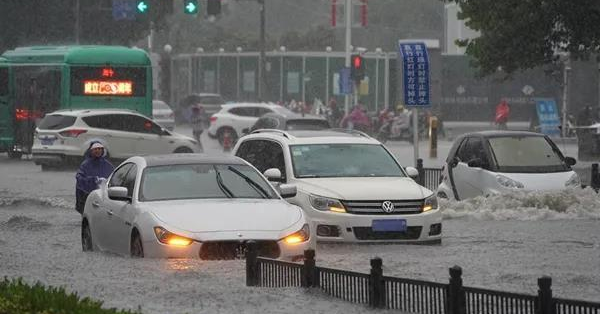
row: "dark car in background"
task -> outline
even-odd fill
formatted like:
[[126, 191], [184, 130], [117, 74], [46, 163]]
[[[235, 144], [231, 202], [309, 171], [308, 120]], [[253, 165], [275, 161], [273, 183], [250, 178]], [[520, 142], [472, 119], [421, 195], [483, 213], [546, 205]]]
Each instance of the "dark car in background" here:
[[198, 105], [202, 107], [206, 115], [209, 116], [217, 112], [221, 109], [221, 105], [225, 104], [224, 100], [220, 94], [210, 93], [199, 93], [195, 94], [191, 94], [185, 97], [180, 101], [175, 109], [175, 123], [185, 123], [189, 121], [189, 115], [191, 112], [191, 106]]
[[295, 113], [285, 108], [279, 108], [274, 112], [265, 114], [259, 118], [255, 124], [249, 129], [244, 130], [246, 134], [259, 129], [298, 130], [320, 130], [329, 129], [330, 125], [326, 118], [314, 115], [302, 114]]

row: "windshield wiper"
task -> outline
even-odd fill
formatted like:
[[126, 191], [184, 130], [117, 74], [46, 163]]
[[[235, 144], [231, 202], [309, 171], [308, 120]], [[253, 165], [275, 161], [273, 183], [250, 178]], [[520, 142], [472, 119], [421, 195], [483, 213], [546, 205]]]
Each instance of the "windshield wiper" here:
[[228, 169], [244, 179], [249, 185], [253, 187], [256, 191], [260, 193], [263, 198], [270, 198], [270, 196], [266, 190], [256, 182], [233, 167], [228, 165]]
[[222, 179], [221, 174], [217, 168], [215, 166], [214, 168], [216, 172], [216, 179], [219, 187], [225, 195], [229, 198], [233, 198], [235, 197], [231, 191], [225, 186]]

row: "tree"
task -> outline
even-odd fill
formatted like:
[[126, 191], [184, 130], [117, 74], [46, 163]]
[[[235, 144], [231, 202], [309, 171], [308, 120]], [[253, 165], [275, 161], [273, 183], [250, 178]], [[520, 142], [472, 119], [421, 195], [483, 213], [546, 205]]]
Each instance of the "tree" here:
[[481, 36], [477, 38], [458, 41], [459, 45], [466, 47], [466, 53], [474, 58], [474, 65], [479, 68], [481, 74], [488, 75], [496, 72], [499, 67], [507, 76], [517, 71], [560, 62], [559, 53], [569, 53], [571, 59], [587, 59], [591, 54], [600, 52], [600, 1], [596, 0], [453, 0], [449, 2], [457, 2], [462, 10], [458, 17], [465, 20], [465, 24], [472, 29], [480, 32]]

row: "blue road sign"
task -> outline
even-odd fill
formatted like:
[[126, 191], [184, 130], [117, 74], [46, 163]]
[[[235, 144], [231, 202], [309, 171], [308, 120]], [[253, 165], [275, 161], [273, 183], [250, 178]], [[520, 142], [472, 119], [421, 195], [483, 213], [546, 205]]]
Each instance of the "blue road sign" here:
[[423, 107], [430, 106], [430, 68], [428, 54], [426, 46], [423, 42], [399, 42], [399, 57], [402, 64], [404, 100], [404, 105], [410, 107]]
[[352, 94], [353, 92], [353, 82], [351, 79], [351, 70], [349, 67], [345, 67], [340, 69], [339, 74], [339, 88], [340, 94]]
[[114, 20], [135, 20], [136, 14], [136, 4], [137, 4], [135, 0], [113, 0], [112, 13]]
[[556, 103], [554, 99], [545, 99], [539, 98], [535, 99], [536, 105], [536, 109], [540, 126], [540, 132], [549, 136], [560, 136], [561, 133], [560, 128], [561, 123], [560, 120]]

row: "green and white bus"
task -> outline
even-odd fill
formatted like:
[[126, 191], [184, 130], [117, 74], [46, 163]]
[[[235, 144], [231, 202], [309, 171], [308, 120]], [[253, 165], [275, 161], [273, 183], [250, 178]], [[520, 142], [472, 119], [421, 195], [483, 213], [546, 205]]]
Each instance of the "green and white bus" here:
[[20, 157], [22, 153], [29, 153], [33, 140], [33, 135], [37, 121], [47, 113], [62, 109], [117, 108], [135, 110], [149, 117], [152, 117], [152, 69], [150, 59], [144, 50], [117, 46], [36, 46], [18, 48], [4, 52], [0, 57], [5, 60], [0, 60], [0, 151], [7, 151], [11, 157]]

